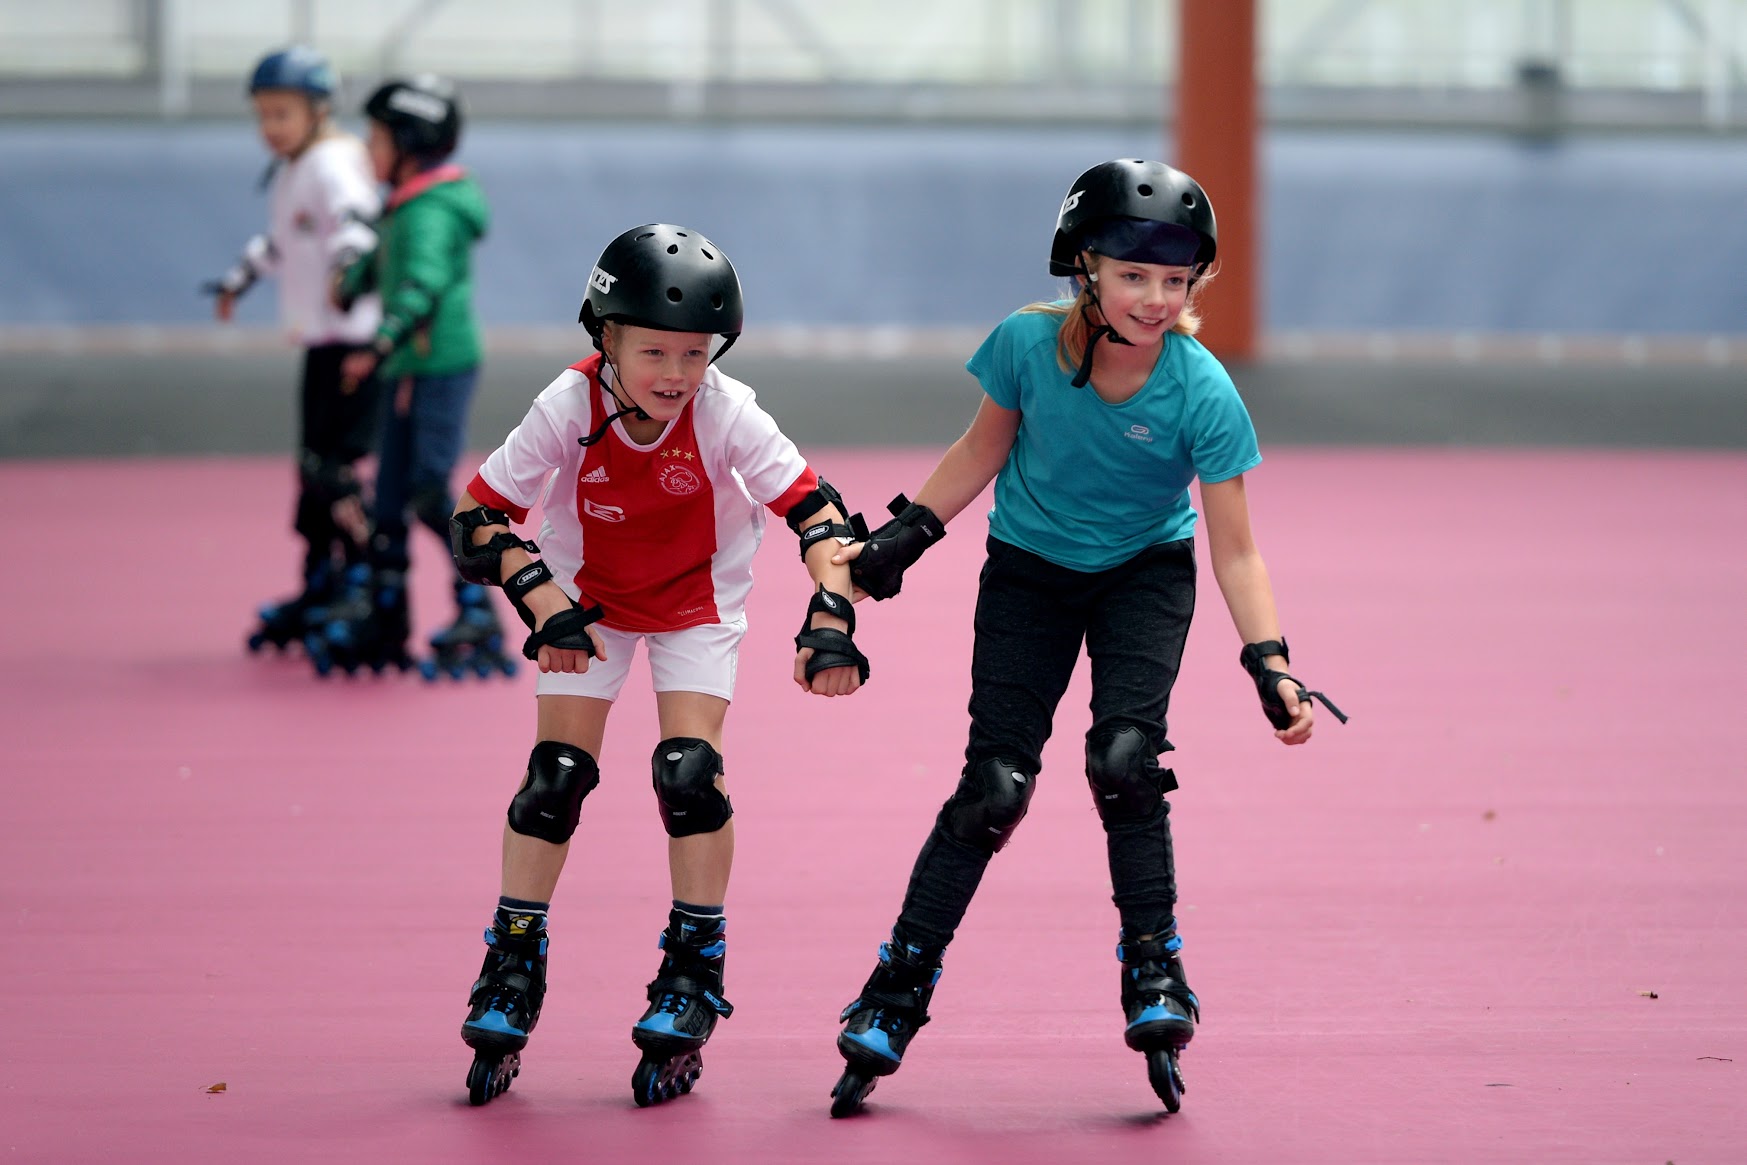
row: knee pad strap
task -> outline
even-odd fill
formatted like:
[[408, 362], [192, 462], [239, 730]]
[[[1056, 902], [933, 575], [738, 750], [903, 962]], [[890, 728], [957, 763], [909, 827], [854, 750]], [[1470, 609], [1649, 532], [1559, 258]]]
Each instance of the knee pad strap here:
[[599, 770], [596, 760], [583, 749], [555, 741], [540, 741], [532, 749], [524, 782], [510, 803], [507, 816], [510, 828], [516, 833], [558, 844], [566, 843], [576, 831], [583, 799], [599, 784]]
[[680, 837], [715, 832], [723, 827], [733, 815], [730, 801], [715, 785], [716, 778], [724, 771], [723, 757], [706, 741], [698, 738], [674, 737], [659, 742], [652, 755], [652, 777], [664, 826], [671, 837]]
[[1176, 788], [1177, 783], [1171, 770], [1159, 768], [1156, 754], [1144, 733], [1132, 724], [1098, 732], [1088, 736], [1086, 748], [1086, 771], [1101, 819], [1107, 825], [1148, 821], [1159, 812], [1164, 793]]
[[1026, 814], [1035, 786], [1034, 777], [1005, 759], [988, 759], [966, 767], [957, 789], [942, 809], [942, 822], [951, 836], [966, 845], [992, 855], [1004, 847]]

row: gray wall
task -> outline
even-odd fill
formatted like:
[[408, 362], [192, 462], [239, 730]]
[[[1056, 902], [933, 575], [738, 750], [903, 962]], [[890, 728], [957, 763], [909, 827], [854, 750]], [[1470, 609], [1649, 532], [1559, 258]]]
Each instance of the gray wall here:
[[[1056, 290], [1041, 271], [1056, 208], [1075, 173], [1110, 156], [1169, 153], [1153, 131], [1081, 128], [483, 124], [470, 129], [461, 156], [485, 184], [497, 221], [479, 256], [479, 311], [488, 323], [558, 324], [573, 319], [588, 266], [608, 237], [640, 221], [677, 220], [713, 236], [737, 262], [748, 292], [750, 324], [988, 325], [1020, 303]], [[1747, 142], [1737, 138], [1583, 138], [1542, 145], [1501, 137], [1289, 131], [1265, 138], [1265, 322], [1272, 329], [1734, 333], [1747, 324]], [[253, 185], [266, 159], [247, 124], [0, 124], [0, 323], [199, 322], [207, 313], [194, 288], [223, 268], [266, 215]], [[271, 320], [270, 292], [244, 304], [244, 322]]]

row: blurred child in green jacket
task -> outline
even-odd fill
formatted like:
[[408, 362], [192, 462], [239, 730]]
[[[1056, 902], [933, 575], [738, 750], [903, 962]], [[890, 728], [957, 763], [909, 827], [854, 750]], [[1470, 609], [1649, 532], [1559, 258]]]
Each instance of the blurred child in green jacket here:
[[[380, 377], [388, 400], [381, 434], [368, 575], [358, 571], [351, 599], [336, 607], [311, 654], [317, 668], [411, 666], [405, 573], [409, 565], [409, 513], [448, 544], [448, 517], [454, 506], [449, 480], [464, 440], [469, 402], [478, 379], [482, 345], [472, 306], [472, 248], [485, 234], [489, 214], [480, 188], [464, 169], [448, 161], [458, 142], [462, 117], [454, 87], [438, 77], [422, 76], [383, 83], [364, 104], [370, 132], [367, 146], [376, 177], [389, 187], [375, 250], [344, 273], [336, 297], [342, 304], [373, 290], [382, 298], [382, 320], [369, 347], [346, 358], [341, 373], [349, 383]], [[433, 637], [434, 656], [422, 663], [427, 677], [474, 668], [483, 676], [498, 668], [512, 673], [514, 664], [502, 654], [501, 627], [486, 592], [455, 577], [456, 621]]]

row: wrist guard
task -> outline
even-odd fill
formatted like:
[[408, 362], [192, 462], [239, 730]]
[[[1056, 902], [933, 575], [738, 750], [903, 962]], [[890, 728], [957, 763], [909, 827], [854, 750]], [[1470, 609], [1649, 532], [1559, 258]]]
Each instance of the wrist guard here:
[[537, 660], [539, 647], [548, 646], [568, 650], [580, 650], [593, 657], [595, 653], [592, 641], [585, 627], [604, 618], [604, 610], [598, 604], [585, 609], [574, 606], [556, 613], [547, 619], [544, 626], [533, 632], [524, 642], [523, 655], [530, 661]]
[[543, 560], [535, 560], [503, 582], [502, 587], [511, 604], [530, 631], [536, 629], [537, 617], [525, 602], [526, 596], [539, 586], [556, 580]]
[[1240, 653], [1239, 662], [1255, 682], [1264, 714], [1275, 729], [1283, 730], [1291, 725], [1292, 719], [1278, 691], [1278, 684], [1283, 680], [1290, 680], [1298, 689], [1299, 701], [1310, 702], [1314, 696], [1343, 724], [1349, 719], [1323, 692], [1307, 690], [1297, 678], [1288, 673], [1266, 667], [1265, 658], [1277, 654], [1290, 663], [1288, 646], [1283, 638], [1244, 645]]
[[891, 598], [900, 592], [904, 572], [920, 558], [927, 548], [945, 536], [946, 528], [930, 508], [912, 502], [902, 493], [887, 505], [894, 518], [867, 536], [859, 557], [851, 563], [852, 580], [876, 601]]
[[[790, 509], [785, 520], [800, 539], [800, 556], [804, 560], [812, 547], [823, 540], [834, 539], [845, 545], [857, 540], [865, 540], [869, 534], [860, 514], [849, 516], [848, 508], [840, 493], [825, 480], [819, 478], [818, 485]], [[828, 519], [822, 515], [825, 505], [834, 506], [840, 515], [846, 516], [846, 522]], [[819, 515], [816, 521], [806, 521], [813, 515]]]
[[476, 545], [473, 540], [474, 531], [490, 525], [508, 526], [511, 520], [504, 511], [482, 506], [452, 514], [449, 522], [451, 550], [459, 572], [466, 581], [493, 587], [502, 586], [501, 559], [504, 550], [517, 548], [536, 554], [539, 546], [508, 531], [495, 534], [483, 544]]
[[[857, 668], [861, 682], [865, 683], [869, 675], [869, 661], [854, 645], [852, 638], [856, 621], [853, 605], [848, 599], [827, 590], [821, 583], [809, 603], [801, 632], [794, 638], [797, 650], [811, 648], [813, 652], [805, 664], [805, 677], [809, 682], [820, 672], [834, 667], [852, 666]], [[812, 615], [820, 612], [844, 619], [848, 624], [848, 632], [829, 628], [811, 629]]]

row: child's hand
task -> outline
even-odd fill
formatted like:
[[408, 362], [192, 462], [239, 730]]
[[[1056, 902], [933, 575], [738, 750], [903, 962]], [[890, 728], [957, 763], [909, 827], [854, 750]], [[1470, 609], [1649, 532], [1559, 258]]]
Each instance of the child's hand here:
[[[844, 606], [842, 596], [825, 594], [823, 586], [810, 606], [802, 632], [797, 638], [797, 654], [793, 674], [797, 685], [812, 694], [830, 697], [853, 694], [862, 684], [867, 661], [853, 645], [853, 611]], [[808, 679], [808, 668], [817, 647], [825, 649], [829, 661], [843, 660], [842, 666], [814, 666], [814, 674]], [[810, 638], [817, 646], [802, 646]], [[843, 615], [833, 615], [831, 610], [841, 610]], [[829, 635], [815, 636], [815, 632], [829, 632]]]
[[341, 391], [348, 395], [352, 393], [374, 373], [379, 362], [379, 357], [375, 351], [366, 349], [350, 353], [343, 358], [341, 365]]
[[[546, 644], [538, 648], [535, 660], [540, 672], [586, 673], [591, 661], [590, 652], [578, 646], [561, 646]], [[527, 605], [537, 618], [534, 630], [542, 630], [555, 615], [577, 609], [569, 598], [555, 583], [548, 582], [532, 590], [526, 597]], [[604, 643], [592, 622], [581, 627], [592, 645], [593, 657], [605, 660], [607, 655]], [[572, 632], [563, 638], [574, 644], [576, 635]]]
[[810, 682], [806, 678], [805, 671], [807, 662], [813, 654], [813, 648], [803, 648], [797, 653], [794, 671], [794, 679], [798, 686], [812, 694], [827, 696], [848, 695], [854, 693], [861, 685], [858, 669], [853, 666], [828, 668], [817, 673]]
[[1311, 736], [1314, 718], [1313, 707], [1309, 700], [1300, 698], [1300, 686], [1298, 680], [1288, 677], [1278, 681], [1277, 690], [1288, 714], [1293, 719], [1286, 728], [1275, 730], [1275, 736], [1284, 744], [1289, 746], [1307, 743]]
[[[578, 649], [570, 649], [544, 645], [537, 650], [536, 662], [540, 672], [559, 672], [581, 674], [587, 671], [591, 662], [590, 652]], [[583, 628], [593, 645], [593, 658], [607, 659], [605, 645], [595, 628], [591, 625]]]
[[[843, 565], [854, 561], [859, 557], [866, 542], [856, 542], [841, 547], [838, 551], [834, 552], [830, 560], [833, 565]], [[852, 586], [851, 598], [853, 602], [858, 603], [869, 597], [868, 593], [859, 586]]]

